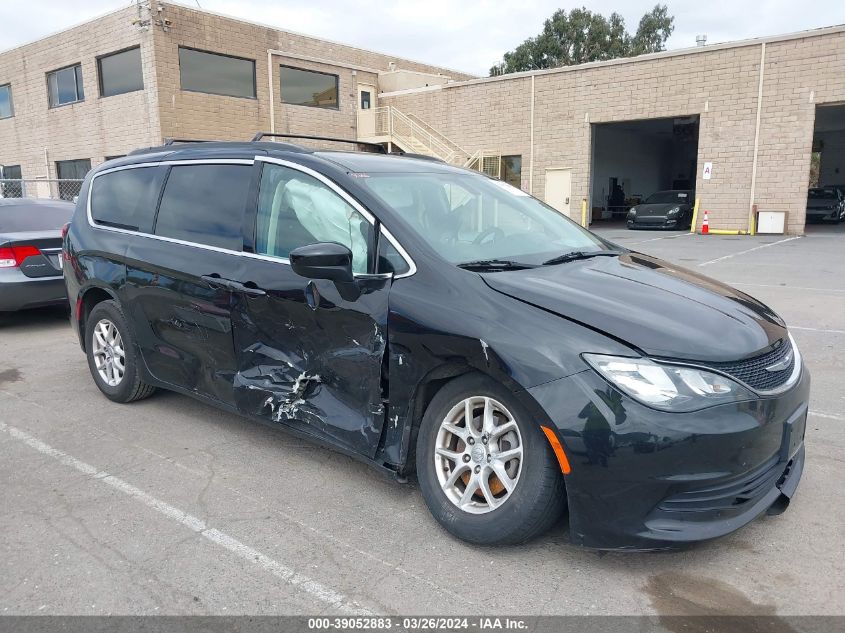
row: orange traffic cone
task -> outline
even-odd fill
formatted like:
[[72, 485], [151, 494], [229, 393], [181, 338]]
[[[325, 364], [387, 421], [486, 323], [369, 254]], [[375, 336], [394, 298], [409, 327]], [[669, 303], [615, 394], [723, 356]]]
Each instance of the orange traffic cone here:
[[704, 216], [701, 229], [701, 235], [705, 235], [709, 234], [709, 222], [708, 211], [704, 209]]

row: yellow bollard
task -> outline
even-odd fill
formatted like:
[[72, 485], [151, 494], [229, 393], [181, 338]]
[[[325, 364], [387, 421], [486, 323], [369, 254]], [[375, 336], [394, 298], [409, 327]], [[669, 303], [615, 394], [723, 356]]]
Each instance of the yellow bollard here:
[[694, 206], [690, 229], [690, 233], [695, 233], [697, 226], [697, 217], [699, 208], [700, 198], [697, 197], [695, 201]]
[[581, 205], [581, 224], [583, 228], [588, 228], [587, 217], [587, 198], [583, 198]]

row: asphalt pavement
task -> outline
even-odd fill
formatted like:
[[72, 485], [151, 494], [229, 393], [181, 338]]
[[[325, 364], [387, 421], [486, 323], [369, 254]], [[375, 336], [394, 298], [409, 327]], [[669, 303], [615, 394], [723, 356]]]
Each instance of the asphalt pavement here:
[[0, 317], [0, 614], [315, 614], [328, 613], [447, 614], [845, 614], [845, 461], [845, 226], [813, 228], [804, 236], [697, 236], [684, 233], [630, 232], [619, 226], [595, 227], [606, 238], [723, 280], [768, 303], [787, 320], [814, 377], [804, 477], [786, 514], [759, 519], [730, 536], [678, 552], [601, 554], [569, 545], [565, 522], [541, 539], [520, 547], [485, 548], [468, 545], [447, 535], [428, 514], [416, 483], [400, 484], [349, 458], [171, 392], [129, 405], [112, 404], [98, 392], [63, 311], [43, 310]]

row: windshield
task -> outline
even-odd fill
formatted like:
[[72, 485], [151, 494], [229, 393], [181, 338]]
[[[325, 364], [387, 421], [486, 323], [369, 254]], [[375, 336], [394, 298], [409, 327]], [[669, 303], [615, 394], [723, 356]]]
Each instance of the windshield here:
[[688, 203], [690, 198], [690, 192], [686, 191], [681, 191], [672, 190], [668, 191], [662, 191], [654, 193], [646, 199], [645, 204], [680, 203], [678, 204]]
[[819, 189], [813, 189], [809, 191], [808, 199], [837, 199], [837, 195], [835, 191], [831, 190]]
[[455, 264], [483, 260], [504, 260], [530, 264], [540, 264], [550, 258], [571, 251], [593, 252], [608, 249], [599, 239], [557, 211], [516, 188], [500, 181], [469, 173], [373, 173], [361, 179], [362, 183], [412, 226], [423, 239], [445, 259]]

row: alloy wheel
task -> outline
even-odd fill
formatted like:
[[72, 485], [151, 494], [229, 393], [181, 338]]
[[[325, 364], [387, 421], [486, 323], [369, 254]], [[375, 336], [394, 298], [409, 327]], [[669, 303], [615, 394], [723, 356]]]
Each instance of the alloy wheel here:
[[94, 328], [92, 339], [92, 353], [97, 371], [101, 379], [110, 387], [117, 387], [123, 379], [126, 369], [126, 355], [122, 338], [116, 326], [109, 319], [101, 319]]
[[463, 400], [454, 406], [440, 424], [437, 436], [434, 456], [436, 473], [441, 487], [448, 499], [462, 511], [473, 514], [483, 514], [497, 509], [510, 498], [518, 483], [523, 463], [523, 444], [518, 425], [506, 407], [494, 399], [484, 396], [473, 396]]

